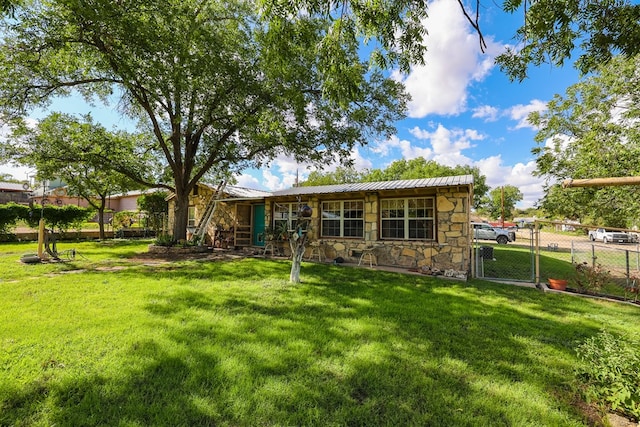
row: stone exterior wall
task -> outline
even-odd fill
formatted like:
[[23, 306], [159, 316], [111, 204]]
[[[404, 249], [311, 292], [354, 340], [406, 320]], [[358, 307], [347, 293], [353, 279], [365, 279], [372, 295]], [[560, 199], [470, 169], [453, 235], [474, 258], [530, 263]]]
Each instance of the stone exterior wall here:
[[[407, 268], [424, 268], [470, 272], [472, 267], [470, 226], [471, 188], [465, 186], [455, 187], [432, 188], [425, 190], [412, 190], [305, 196], [299, 202], [310, 206], [314, 212], [309, 223], [308, 234], [309, 242], [319, 241], [326, 261], [341, 257], [348, 262], [357, 263], [363, 250], [371, 249], [379, 265]], [[434, 197], [436, 216], [436, 237], [433, 241], [380, 239], [380, 199], [399, 197], [427, 197]], [[364, 200], [364, 238], [319, 238], [321, 206], [322, 201], [341, 200]], [[208, 231], [210, 238], [214, 236], [214, 227], [219, 226], [226, 231], [235, 225], [235, 206], [233, 202], [220, 202]], [[197, 196], [192, 196], [191, 204], [195, 206], [197, 220], [202, 215], [213, 190], [201, 186]], [[267, 197], [265, 201], [265, 225], [273, 225], [272, 213], [275, 203], [295, 203], [299, 201], [292, 198], [279, 198]], [[277, 242], [278, 248], [286, 255], [291, 254], [288, 242]], [[310, 257], [312, 248], [307, 244], [306, 258]]]
[[[320, 205], [322, 200], [336, 200], [335, 196], [324, 195], [322, 199], [314, 196], [302, 201], [313, 209], [308, 235], [310, 241], [319, 240], [327, 260], [331, 260], [340, 257], [349, 262], [358, 262], [363, 250], [371, 248], [376, 260], [379, 265], [413, 268], [429, 267], [433, 269], [462, 271], [469, 272], [471, 268], [469, 225], [470, 221], [470, 204], [471, 194], [468, 187], [432, 189], [429, 194], [403, 193], [369, 193], [349, 196], [344, 199], [364, 199], [364, 239], [342, 238], [319, 238], [320, 224]], [[379, 203], [380, 198], [397, 197], [423, 197], [434, 196], [436, 205], [436, 239], [432, 241], [379, 239], [380, 220]], [[271, 211], [276, 200], [266, 199], [266, 224], [272, 224]], [[290, 253], [288, 245], [282, 243], [286, 255]], [[294, 200], [278, 199], [277, 202], [294, 202]], [[312, 248], [308, 247], [305, 256], [309, 257]]]
[[[219, 202], [213, 217], [207, 229], [205, 236], [205, 243], [212, 244], [216, 232], [216, 228], [223, 231], [227, 231], [234, 227], [236, 222], [234, 204], [229, 202]], [[190, 194], [190, 206], [195, 206], [195, 213], [196, 225], [205, 211], [208, 203], [215, 190], [207, 186], [199, 185], [197, 195]], [[173, 223], [173, 217], [174, 213], [172, 199], [169, 203], [169, 214], [168, 218], [170, 226], [170, 230]], [[232, 233], [227, 232], [225, 238], [228, 239], [233, 238]], [[188, 227], [188, 238], [190, 234], [191, 227]], [[226, 243], [233, 244], [232, 240]]]

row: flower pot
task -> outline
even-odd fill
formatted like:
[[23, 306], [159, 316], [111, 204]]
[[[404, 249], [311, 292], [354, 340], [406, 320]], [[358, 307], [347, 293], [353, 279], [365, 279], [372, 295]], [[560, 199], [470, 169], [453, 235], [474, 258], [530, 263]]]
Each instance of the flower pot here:
[[556, 290], [565, 290], [568, 283], [568, 281], [563, 279], [557, 279], [549, 278], [548, 280], [549, 288]]

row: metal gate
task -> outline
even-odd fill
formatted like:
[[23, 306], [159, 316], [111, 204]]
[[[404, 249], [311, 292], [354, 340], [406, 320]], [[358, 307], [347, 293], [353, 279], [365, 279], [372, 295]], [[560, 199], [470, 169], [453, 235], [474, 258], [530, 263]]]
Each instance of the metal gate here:
[[520, 228], [515, 231], [516, 240], [502, 245], [494, 241], [474, 239], [473, 244], [473, 252], [475, 256], [475, 277], [496, 280], [501, 280], [531, 282], [535, 282], [535, 257], [534, 228]]

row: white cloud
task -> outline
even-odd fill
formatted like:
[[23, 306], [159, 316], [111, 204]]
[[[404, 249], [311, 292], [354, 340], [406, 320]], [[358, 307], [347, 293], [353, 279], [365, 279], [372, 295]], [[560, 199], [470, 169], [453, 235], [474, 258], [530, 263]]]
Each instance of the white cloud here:
[[[27, 175], [33, 175], [35, 171], [31, 168], [18, 165], [10, 163], [0, 164], [0, 175], [7, 174], [11, 175], [14, 179], [23, 180], [28, 180]], [[4, 123], [0, 125], [0, 139], [2, 142], [6, 142], [6, 138], [10, 135], [11, 131], [8, 125]], [[36, 121], [32, 119], [26, 119], [26, 123], [28, 127], [34, 128], [36, 124]]]
[[372, 168], [373, 164], [371, 160], [363, 156], [360, 152], [359, 147], [355, 146], [351, 151], [351, 157], [353, 160], [355, 169], [359, 171]]
[[[270, 191], [294, 187], [297, 178], [300, 182], [306, 179], [310, 170], [318, 169], [309, 163], [297, 163], [294, 158], [285, 155], [281, 155], [272, 161], [270, 166], [259, 171], [252, 171], [262, 176], [262, 182], [254, 177], [249, 171], [238, 178], [240, 184], [241, 180], [250, 188], [262, 188]], [[361, 154], [359, 147], [354, 147], [351, 151], [350, 157], [353, 161], [354, 166], [358, 171], [374, 167], [372, 161]], [[337, 167], [341, 165], [340, 158], [335, 158], [331, 161], [328, 161], [322, 169], [323, 172], [330, 172], [335, 171]]]
[[506, 113], [511, 119], [518, 122], [514, 129], [530, 128], [535, 130], [536, 128], [528, 121], [528, 117], [530, 113], [537, 111], [543, 111], [547, 109], [547, 104], [541, 100], [535, 99], [526, 105], [519, 104], [512, 107], [507, 110]]
[[477, 118], [484, 119], [485, 122], [493, 122], [498, 120], [499, 114], [499, 109], [488, 105], [484, 105], [479, 107], [474, 108], [472, 116], [473, 118]]
[[281, 178], [273, 174], [270, 169], [262, 169], [262, 175], [263, 179], [262, 184], [267, 190], [276, 190], [282, 188], [281, 182]]
[[544, 179], [533, 176], [536, 166], [535, 161], [530, 161], [526, 163], [518, 163], [512, 166], [503, 165], [501, 155], [484, 158], [473, 163], [477, 166], [482, 174], [486, 176], [487, 185], [492, 188], [498, 188], [504, 185], [512, 185], [518, 188], [523, 194], [523, 200], [516, 205], [521, 208], [533, 207], [540, 198], [544, 195], [543, 188]]
[[[449, 129], [439, 124], [433, 132], [416, 127], [410, 130], [410, 133], [418, 139], [428, 141], [431, 147], [413, 147], [409, 141], [405, 141], [401, 147], [404, 159], [411, 159], [421, 156], [435, 161], [448, 166], [462, 165], [471, 163], [471, 159], [462, 154], [463, 151], [474, 147], [472, 141], [482, 140], [485, 137], [477, 131], [472, 129]], [[428, 154], [428, 156], [422, 155], [422, 153]]]
[[262, 189], [266, 187], [262, 187], [260, 181], [256, 177], [248, 173], [244, 173], [236, 176], [238, 186], [247, 188], [256, 189]]
[[490, 37], [485, 37], [488, 45], [487, 53], [482, 54], [479, 48], [478, 35], [470, 28], [457, 3], [446, 0], [436, 0], [429, 4], [429, 16], [423, 23], [429, 34], [426, 40], [428, 50], [425, 59], [425, 65], [413, 67], [411, 73], [404, 78], [395, 73], [394, 78], [403, 81], [408, 91], [412, 96], [412, 100], [409, 104], [409, 117], [421, 118], [431, 114], [454, 115], [464, 111], [466, 106], [468, 88], [472, 82], [483, 80], [493, 67], [494, 52], [502, 50]]

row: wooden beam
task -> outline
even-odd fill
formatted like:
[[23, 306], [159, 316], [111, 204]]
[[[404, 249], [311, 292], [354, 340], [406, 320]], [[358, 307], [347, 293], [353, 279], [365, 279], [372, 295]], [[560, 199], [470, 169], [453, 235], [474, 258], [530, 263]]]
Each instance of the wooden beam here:
[[602, 178], [580, 179], [570, 179], [564, 180], [562, 184], [563, 188], [580, 187], [612, 186], [635, 185], [640, 185], [640, 176], [634, 176], [632, 177], [618, 177]]

